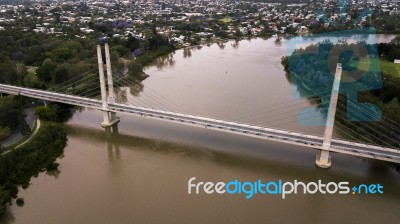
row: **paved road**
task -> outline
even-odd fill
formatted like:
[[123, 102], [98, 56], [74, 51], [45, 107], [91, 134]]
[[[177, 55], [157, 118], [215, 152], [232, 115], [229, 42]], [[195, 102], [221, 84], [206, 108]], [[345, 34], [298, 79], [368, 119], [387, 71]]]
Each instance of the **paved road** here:
[[33, 132], [28, 139], [23, 142], [14, 148], [16, 149], [20, 148], [22, 146], [31, 141], [34, 136], [36, 135], [40, 128], [41, 124], [39, 117], [37, 120], [37, 124], [35, 130], [33, 130]]
[[[21, 130], [19, 127], [6, 139], [5, 139], [0, 143], [2, 147], [7, 147], [17, 142], [23, 138], [24, 137], [21, 132]], [[33, 128], [35, 120], [34, 109], [34, 105], [31, 106], [31, 107], [25, 110], [26, 115], [25, 120], [31, 129]]]

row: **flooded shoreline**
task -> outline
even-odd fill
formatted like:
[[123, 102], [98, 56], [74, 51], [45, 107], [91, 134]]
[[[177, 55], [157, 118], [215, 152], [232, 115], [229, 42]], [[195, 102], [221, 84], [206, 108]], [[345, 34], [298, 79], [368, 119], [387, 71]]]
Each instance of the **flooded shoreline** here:
[[[286, 223], [308, 223], [323, 219], [325, 223], [353, 222], [357, 223], [396, 222], [400, 217], [400, 175], [384, 163], [338, 154], [332, 155], [333, 165], [331, 169], [325, 170], [315, 167], [315, 150], [220, 132], [138, 117], [120, 114], [121, 122], [116, 130], [104, 130], [100, 125], [102, 118], [101, 112], [89, 109], [77, 110], [68, 123], [68, 143], [63, 157], [58, 159], [60, 173], [51, 176], [43, 172], [36, 178], [32, 178], [30, 187], [18, 194], [26, 200], [24, 207], [10, 206], [8, 216], [0, 222], [5, 224], [102, 223], [261, 223], [269, 222]], [[305, 100], [290, 108], [283, 107], [282, 111], [267, 110], [269, 106], [296, 99], [291, 84], [287, 81], [279, 57], [287, 53], [284, 44], [277, 46], [273, 40], [241, 40], [237, 47], [233, 41], [221, 46], [217, 44], [188, 52], [181, 49], [145, 69], [150, 77], [143, 82], [143, 89], [134, 97], [127, 88], [127, 97], [138, 103], [145, 102], [149, 104], [155, 93], [175, 110], [200, 115], [244, 122], [261, 122], [293, 130], [305, 130], [296, 121], [297, 112], [301, 109], [312, 106]], [[284, 200], [277, 196], [257, 195], [248, 201], [243, 195], [188, 195], [187, 182], [192, 176], [201, 181], [254, 181], [258, 180], [347, 181], [352, 184], [377, 183], [384, 185], [385, 194], [361, 196], [345, 195], [293, 195]], [[322, 127], [311, 127], [308, 132], [321, 133]], [[270, 118], [283, 120], [273, 123]]]

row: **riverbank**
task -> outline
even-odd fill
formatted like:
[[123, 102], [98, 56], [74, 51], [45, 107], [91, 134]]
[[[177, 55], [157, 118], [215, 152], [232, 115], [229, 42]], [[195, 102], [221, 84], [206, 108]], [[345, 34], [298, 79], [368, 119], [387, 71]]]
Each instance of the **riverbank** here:
[[18, 150], [13, 150], [12, 153], [6, 153], [0, 156], [0, 180], [2, 180], [0, 184], [0, 217], [6, 213], [6, 205], [18, 196], [18, 187], [21, 186], [25, 190], [30, 184], [30, 180], [32, 176], [36, 176], [40, 172], [56, 167], [58, 165], [53, 165], [55, 161], [62, 153], [66, 145], [67, 140], [66, 135], [66, 131], [64, 125], [58, 123], [44, 122], [40, 129], [29, 140], [29, 144], [20, 144]]
[[[118, 113], [121, 119], [116, 133], [109, 134], [99, 124], [103, 118], [102, 112], [91, 109], [76, 110], [67, 125], [68, 142], [63, 158], [57, 160], [61, 174], [54, 176], [43, 173], [32, 179], [32, 186], [19, 192], [18, 197], [24, 197], [25, 207], [19, 207], [14, 203], [9, 208], [9, 218], [0, 223], [13, 224], [39, 223], [45, 224], [94, 223], [98, 224], [119, 223], [184, 223], [188, 220], [199, 220], [198, 223], [225, 223], [235, 219], [242, 223], [262, 223], [268, 220], [273, 223], [310, 223], [315, 214], [325, 218], [327, 224], [345, 222], [360, 223], [370, 223], [382, 221], [395, 222], [399, 219], [396, 211], [400, 211], [400, 175], [385, 164], [372, 160], [332, 153], [333, 166], [328, 170], [321, 170], [315, 166], [315, 150], [220, 132]], [[288, 53], [284, 45], [276, 45], [273, 39], [242, 41], [236, 49], [229, 42], [223, 49], [216, 45], [193, 51], [191, 57], [185, 57], [182, 49], [170, 57], [177, 63], [160, 69], [156, 64], [145, 68], [150, 77], [143, 81], [145, 88], [138, 96], [126, 91], [127, 97], [145, 101], [155, 91], [184, 109], [179, 111], [198, 113], [215, 118], [230, 118], [261, 112], [255, 116], [244, 117], [241, 121], [260, 120], [264, 122], [275, 120], [272, 124], [281, 124], [280, 128], [319, 134], [323, 133], [322, 129], [314, 130], [308, 127], [297, 127], [298, 111], [312, 106], [304, 99], [289, 109], [271, 111], [267, 110], [283, 102], [293, 102], [294, 97], [291, 84], [285, 78], [279, 58]], [[384, 186], [384, 195], [345, 195], [303, 194], [293, 195], [284, 200], [276, 195], [257, 195], [248, 201], [243, 194], [234, 196], [226, 195], [187, 194], [187, 182], [190, 177], [197, 177], [197, 181], [241, 181], [274, 180], [312, 182], [320, 180], [324, 182], [348, 182], [352, 185], [378, 183]]]
[[[7, 204], [10, 204], [18, 195], [18, 187], [25, 189], [29, 187], [31, 177], [36, 176], [41, 172], [57, 169], [58, 165], [55, 161], [62, 153], [66, 145], [67, 140], [65, 126], [61, 123], [55, 123], [47, 121], [42, 121], [37, 117], [32, 134], [9, 144], [5, 152], [0, 154], [0, 170], [6, 172], [0, 172], [0, 180], [3, 180], [0, 184], [0, 217], [7, 212]], [[177, 49], [173, 48], [164, 48], [156, 50], [149, 51], [137, 58], [134, 62], [139, 63], [143, 66], [148, 65], [161, 56], [171, 53]], [[141, 82], [147, 77], [143, 72], [138, 74]], [[58, 118], [54, 120], [61, 121]]]
[[[399, 137], [394, 133], [399, 133], [396, 126], [400, 121], [400, 116], [396, 111], [400, 111], [400, 105], [398, 99], [398, 95], [400, 83], [399, 69], [397, 65], [388, 61], [386, 57], [395, 53], [399, 46], [396, 42], [376, 44], [365, 45], [372, 49], [374, 46], [378, 48], [380, 53], [379, 58], [370, 59], [371, 56], [375, 56], [379, 52], [373, 53], [368, 57], [352, 63], [357, 63], [355, 67], [364, 73], [362, 78], [350, 85], [344, 83], [344, 88], [341, 93], [344, 94], [338, 100], [338, 106], [336, 120], [339, 126], [338, 129], [343, 137], [349, 140], [358, 141], [369, 144], [374, 144], [394, 148], [399, 148]], [[299, 92], [305, 91], [307, 96], [314, 96], [310, 99], [318, 104], [319, 113], [326, 114], [328, 105], [326, 101], [322, 101], [320, 94], [331, 90], [333, 81], [331, 76], [325, 74], [330, 73], [327, 67], [322, 66], [318, 67], [314, 66], [316, 64], [325, 64], [329, 50], [324, 49], [324, 51], [319, 51], [316, 55], [305, 54], [300, 50], [296, 50], [291, 55], [282, 58], [281, 63], [284, 67], [289, 82], [299, 87]], [[356, 47], [351, 44], [344, 43], [342, 47]], [[350, 100], [348, 95], [355, 91], [356, 95]], [[315, 47], [310, 45], [303, 50], [306, 51]], [[307, 70], [299, 69], [299, 66], [307, 67]], [[349, 88], [357, 88], [361, 89], [353, 89], [351, 92]], [[292, 72], [293, 68], [296, 72]], [[324, 84], [321, 80], [325, 80]], [[370, 66], [372, 64], [377, 66]]]

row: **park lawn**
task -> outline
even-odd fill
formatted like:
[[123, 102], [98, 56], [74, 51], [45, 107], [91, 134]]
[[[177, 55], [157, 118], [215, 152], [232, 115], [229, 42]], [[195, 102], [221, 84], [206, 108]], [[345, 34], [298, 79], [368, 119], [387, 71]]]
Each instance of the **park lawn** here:
[[400, 64], [395, 64], [395, 63], [384, 60], [382, 60], [380, 61], [381, 65], [381, 71], [390, 75], [397, 76], [395, 77], [400, 77]]
[[[380, 65], [380, 71], [386, 74], [394, 76], [400, 78], [400, 64], [396, 64], [392, 62], [383, 59], [379, 59]], [[358, 67], [361, 70], [367, 71], [369, 68], [369, 63], [365, 60], [361, 60]], [[376, 59], [371, 59], [374, 60], [378, 60]]]

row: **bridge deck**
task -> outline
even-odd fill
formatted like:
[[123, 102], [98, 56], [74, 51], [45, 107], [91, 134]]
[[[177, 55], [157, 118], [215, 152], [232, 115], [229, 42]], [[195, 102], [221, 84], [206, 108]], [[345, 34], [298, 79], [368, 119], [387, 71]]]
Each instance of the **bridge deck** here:
[[[116, 103], [109, 103], [107, 108], [103, 108], [100, 100], [46, 91], [13, 86], [9, 85], [0, 84], [0, 92], [15, 95], [21, 95], [33, 98], [86, 107], [101, 110], [105, 110], [119, 113], [123, 113], [178, 123], [188, 125], [222, 131], [247, 136], [285, 143], [313, 148], [321, 149], [323, 138], [318, 136], [295, 132], [250, 125], [203, 117], [172, 112]], [[362, 157], [392, 162], [396, 163], [400, 163], [400, 150], [342, 140], [332, 139], [330, 151]]]

